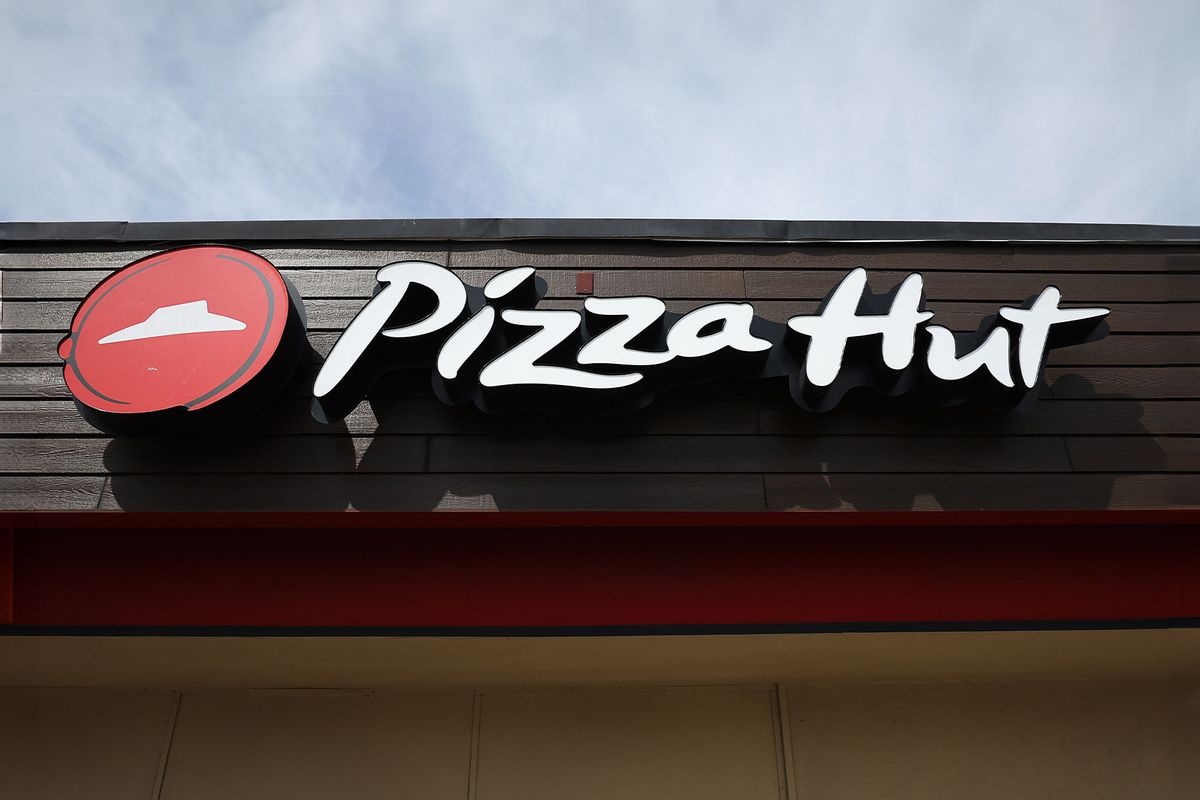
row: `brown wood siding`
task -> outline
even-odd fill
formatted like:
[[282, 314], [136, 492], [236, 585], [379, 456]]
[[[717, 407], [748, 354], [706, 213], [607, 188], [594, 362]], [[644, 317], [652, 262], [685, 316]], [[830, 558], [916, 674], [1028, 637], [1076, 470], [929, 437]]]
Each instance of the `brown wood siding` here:
[[1031, 414], [1006, 416], [968, 408], [936, 410], [902, 399], [856, 396], [828, 415], [811, 415], [792, 405], [783, 381], [725, 382], [667, 392], [644, 411], [621, 417], [493, 416], [443, 405], [432, 396], [426, 372], [393, 374], [341, 424], [324, 427], [311, 419], [306, 398], [315, 366], [309, 362], [278, 401], [239, 431], [220, 436], [114, 440], [91, 429], [77, 413], [65, 387], [55, 349], [80, 299], [111, 270], [154, 250], [101, 246], [0, 248], [0, 507], [26, 509], [378, 509], [489, 508], [512, 509], [861, 509], [1156, 508], [1200, 505], [1200, 247], [1178, 245], [949, 243], [781, 245], [629, 242], [596, 240], [504, 243], [401, 243], [282, 247], [242, 243], [273, 261], [304, 295], [313, 350], [324, 354], [373, 290], [375, 269], [394, 260], [420, 259], [448, 265], [476, 286], [500, 268], [532, 263], [551, 287], [545, 307], [578, 307], [576, 272], [593, 271], [595, 296], [654, 294], [679, 311], [719, 299], [749, 299], [762, 317], [777, 321], [811, 310], [852, 266], [866, 266], [876, 292], [892, 287], [909, 271], [922, 271], [934, 319], [955, 329], [973, 330], [983, 317], [1053, 284], [1063, 290], [1065, 302], [1111, 306], [1109, 338], [1052, 353], [1039, 403]]

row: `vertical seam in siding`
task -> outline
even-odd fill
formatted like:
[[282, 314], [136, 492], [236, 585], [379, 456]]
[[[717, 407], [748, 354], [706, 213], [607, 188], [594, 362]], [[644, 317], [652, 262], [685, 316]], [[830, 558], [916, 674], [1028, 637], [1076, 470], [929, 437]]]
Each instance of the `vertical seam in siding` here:
[[154, 800], [161, 800], [162, 792], [165, 781], [165, 777], [182, 698], [182, 693], [176, 693], [173, 698], [165, 738], [161, 752], [152, 796]]
[[478, 789], [478, 783], [477, 779], [481, 718], [482, 694], [475, 691], [472, 695], [472, 714], [469, 750], [467, 800], [476, 800]]
[[1062, 436], [1057, 437], [1057, 438], [1065, 454], [1066, 459], [1069, 471], [1073, 473], [1079, 472], [1072, 457], [1071, 449], [1068, 444], [1067, 438]]
[[781, 797], [785, 800], [797, 800], [796, 784], [788, 704], [786, 690], [782, 684], [775, 683], [773, 687], [774, 711], [776, 716], [775, 725], [779, 737], [780, 753], [782, 760], [782, 774]]

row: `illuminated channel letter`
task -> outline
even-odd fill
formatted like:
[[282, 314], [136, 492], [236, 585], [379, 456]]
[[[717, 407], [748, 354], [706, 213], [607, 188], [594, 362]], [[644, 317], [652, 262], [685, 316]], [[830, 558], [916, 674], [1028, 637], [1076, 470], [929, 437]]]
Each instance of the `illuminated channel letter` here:
[[486, 366], [480, 373], [480, 384], [485, 388], [493, 388], [528, 385], [544, 385], [598, 390], [622, 388], [633, 384], [643, 379], [640, 373], [608, 375], [563, 366], [539, 365], [534, 363], [578, 332], [582, 318], [579, 312], [571, 310], [527, 310], [507, 309], [500, 314], [503, 320], [510, 325], [540, 328], [537, 332], [522, 341]]
[[[334, 391], [379, 335], [394, 339], [417, 338], [437, 331], [456, 321], [466, 308], [467, 298], [464, 284], [452, 271], [430, 262], [409, 261], [390, 264], [377, 271], [377, 280], [386, 286], [367, 303], [338, 339], [318, 374], [313, 387], [314, 398], [321, 399]], [[413, 284], [424, 286], [436, 295], [437, 305], [432, 313], [410, 325], [385, 330], [384, 326], [403, 300]]]
[[[717, 353], [726, 348], [743, 353], [760, 353], [772, 348], [771, 342], [753, 335], [750, 330], [754, 315], [754, 307], [748, 303], [717, 303], [693, 310], [677, 321], [670, 329], [667, 335], [667, 347], [672, 355], [687, 358], [699, 358]], [[719, 328], [711, 333], [702, 333], [705, 329], [719, 324]]]
[[932, 317], [934, 313], [920, 310], [922, 298], [922, 277], [918, 274], [909, 275], [901, 285], [887, 312], [859, 315], [858, 311], [867, 285], [867, 272], [857, 267], [841, 281], [818, 314], [793, 316], [787, 323], [789, 329], [810, 339], [803, 370], [808, 382], [818, 387], [828, 387], [834, 383], [841, 371], [847, 343], [852, 338], [876, 335], [882, 335], [882, 356], [884, 364], [890, 369], [899, 371], [908, 367], [914, 355], [916, 327]]
[[973, 350], [958, 356], [955, 335], [949, 330], [939, 325], [929, 325], [926, 330], [932, 338], [927, 355], [927, 364], [930, 374], [942, 381], [961, 381], [984, 367], [997, 382], [1008, 388], [1014, 387], [1009, 358], [1010, 338], [1007, 330], [1001, 327], [994, 328], [984, 342]]
[[582, 365], [605, 364], [636, 367], [659, 365], [671, 360], [675, 356], [670, 352], [660, 352], [630, 348], [630, 342], [661, 322], [666, 310], [665, 302], [656, 298], [647, 297], [602, 298], [588, 297], [584, 303], [585, 312], [589, 317], [621, 316], [623, 320], [596, 335], [582, 347], [576, 360]]
[[999, 311], [1000, 317], [1020, 327], [1017, 342], [1019, 371], [1023, 385], [1028, 388], [1036, 386], [1044, 355], [1056, 327], [1093, 328], [1111, 310], [1099, 307], [1075, 309], [1059, 309], [1058, 304], [1062, 295], [1056, 287], [1051, 286], [1044, 289], [1033, 301], [1023, 308], [1002, 307]]
[[535, 272], [533, 267], [525, 266], [504, 271], [492, 277], [484, 286], [483, 293], [486, 305], [478, 311], [449, 337], [438, 353], [435, 369], [446, 385], [451, 385], [460, 378], [460, 372], [471, 358], [477, 354], [492, 334], [496, 318], [496, 306], [502, 307], [518, 302], [536, 303], [535, 289], [533, 283]]

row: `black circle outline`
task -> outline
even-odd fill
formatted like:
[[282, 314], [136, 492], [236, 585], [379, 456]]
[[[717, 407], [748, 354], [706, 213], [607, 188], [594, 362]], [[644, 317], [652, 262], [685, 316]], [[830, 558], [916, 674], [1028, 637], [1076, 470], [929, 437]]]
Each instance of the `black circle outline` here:
[[[167, 261], [170, 255], [193, 249], [222, 249], [246, 253], [267, 262], [278, 273], [278, 268], [267, 259], [259, 254], [245, 249], [219, 244], [198, 244], [173, 248], [146, 256], [120, 268], [118, 272], [129, 270], [128, 274], [120, 275], [111, 285], [104, 288], [84, 314], [76, 328], [73, 319], [71, 332], [58, 345], [70, 341], [72, 345], [70, 354], [64, 358], [65, 365], [70, 366], [82, 385], [95, 395], [107, 401], [130, 406], [132, 402], [109, 397], [95, 389], [84, 377], [75, 359], [75, 342], [82, 337], [83, 328], [92, 312], [105, 296], [123, 282], [148, 269]], [[197, 404], [224, 390], [244, 374], [258, 357], [266, 343], [275, 312], [274, 307], [276, 296], [264, 272], [258, 266], [228, 255], [217, 254], [217, 257], [237, 262], [250, 269], [263, 283], [269, 305], [267, 318], [262, 335], [248, 358], [233, 374], [217, 387], [186, 403], [165, 408], [138, 412], [111, 412], [96, 408], [100, 413], [113, 413], [134, 416], [140, 414], [157, 414], [172, 408], [184, 408], [190, 411]], [[80, 309], [91, 300], [94, 293], [114, 276], [109, 276], [90, 292], [80, 303]], [[216, 399], [217, 403], [236, 393], [236, 389], [228, 395]], [[74, 397], [91, 408], [95, 408], [82, 399]], [[142, 261], [152, 261], [135, 269]], [[281, 342], [285, 331], [280, 331]], [[292, 301], [288, 294], [289, 309]]]

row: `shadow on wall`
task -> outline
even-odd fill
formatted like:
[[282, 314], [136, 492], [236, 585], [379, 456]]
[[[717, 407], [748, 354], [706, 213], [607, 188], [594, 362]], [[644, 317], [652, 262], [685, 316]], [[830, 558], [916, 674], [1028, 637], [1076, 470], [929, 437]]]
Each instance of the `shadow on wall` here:
[[[1115, 480], [1156, 482], [1161, 495], [1163, 476], [1123, 478], [1120, 473], [1161, 471], [1167, 457], [1143, 425], [1144, 405], [1127, 395], [1098, 394], [1087, 380], [1068, 374], [1040, 396], [1067, 396], [1076, 401], [1068, 407], [1042, 402], [1028, 415], [1003, 415], [972, 408], [932, 409], [907, 400], [860, 394], [827, 414], [809, 414], [792, 405], [782, 383], [715, 384], [664, 394], [648, 408], [634, 414], [608, 417], [487, 415], [473, 409], [445, 407], [430, 395], [426, 377], [395, 377], [380, 387], [359, 411], [354, 436], [346, 423], [324, 427], [309, 418], [303, 381], [238, 430], [203, 436], [113, 439], [103, 455], [110, 478], [103, 506], [128, 510], [582, 510], [687, 510], [838, 509], [883, 510], [1101, 509], [1113, 506]], [[1069, 444], [1061, 435], [1067, 415], [1094, 414], [1096, 431], [1137, 440], [1137, 465], [1104, 465], [1108, 471], [1075, 472]], [[1075, 421], [1069, 430], [1091, 430]]]

